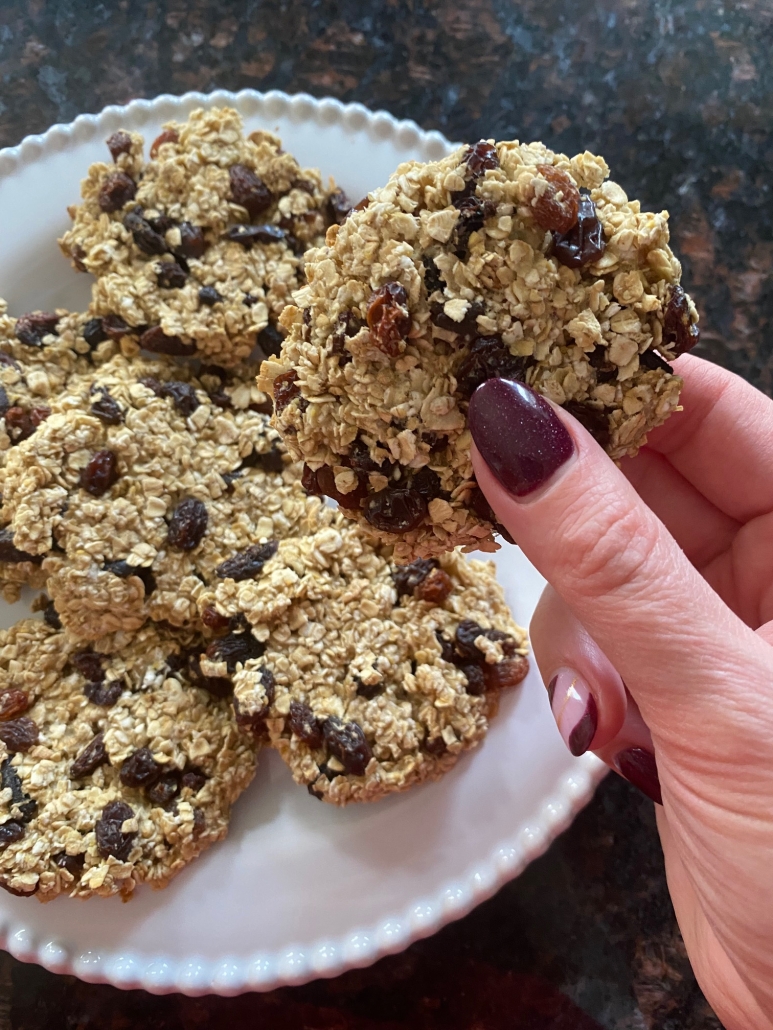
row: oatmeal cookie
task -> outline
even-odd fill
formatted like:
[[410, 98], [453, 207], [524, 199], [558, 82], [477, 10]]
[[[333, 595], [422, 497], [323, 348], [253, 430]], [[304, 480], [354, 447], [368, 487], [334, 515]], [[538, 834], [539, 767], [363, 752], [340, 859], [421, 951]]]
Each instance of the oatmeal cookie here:
[[257, 744], [235, 724], [230, 702], [212, 695], [203, 676], [192, 674], [189, 655], [201, 648], [195, 637], [148, 626], [129, 639], [121, 634], [111, 642], [120, 649], [107, 653], [80, 649], [63, 634], [30, 619], [0, 635], [0, 884], [13, 893], [48, 900], [62, 893], [80, 897], [120, 894], [127, 898], [140, 882], [163, 888], [192, 858], [226, 835], [230, 807], [254, 776]]
[[138, 629], [148, 618], [184, 627], [197, 620], [196, 597], [226, 559], [250, 545], [260, 546], [303, 528], [307, 521], [334, 517], [318, 498], [308, 498], [265, 414], [250, 409], [257, 391], [253, 375], [245, 379], [202, 371], [198, 377], [178, 366], [156, 362], [136, 362], [119, 355], [88, 376], [79, 377], [52, 404], [52, 412], [32, 437], [15, 447], [7, 463], [2, 514], [14, 547], [41, 560], [47, 590], [64, 627], [73, 637], [92, 641], [115, 631]]
[[457, 551], [402, 567], [390, 563], [357, 527], [342, 521], [309, 537], [281, 541], [276, 556], [251, 578], [228, 578], [200, 595], [201, 608], [231, 621], [231, 630], [211, 643], [200, 664], [203, 671], [211, 677], [233, 677], [237, 720], [276, 746], [297, 781], [318, 797], [336, 804], [373, 800], [443, 774], [453, 766], [461, 753], [480, 743], [495, 712], [500, 691], [521, 681], [527, 672], [526, 633], [513, 622], [491, 564], [468, 560]]
[[[99, 320], [94, 320], [88, 315], [70, 313], [61, 309], [51, 312], [30, 312], [16, 319], [8, 315], [5, 301], [0, 300], [0, 494], [7, 457], [15, 446], [32, 435], [49, 414], [51, 402], [74, 376], [86, 373], [116, 353], [117, 344], [100, 331]], [[42, 587], [44, 578], [38, 557], [30, 558], [13, 546], [12, 535], [6, 525], [0, 525], [0, 592], [9, 603], [18, 600], [21, 587], [25, 582], [36, 588]]]
[[197, 354], [226, 366], [247, 358], [257, 341], [266, 355], [277, 352], [281, 338], [276, 319], [303, 278], [302, 257], [309, 245], [322, 242], [327, 226], [347, 213], [348, 203], [340, 190], [324, 185], [318, 170], [302, 169], [272, 133], [257, 131], [244, 137], [241, 118], [234, 109], [195, 110], [186, 123], [168, 123], [144, 160], [142, 136], [120, 131], [107, 140], [114, 162], [92, 164], [82, 186], [82, 203], [70, 209], [74, 222], [59, 244], [77, 267], [97, 277], [92, 296], [94, 313], [122, 320], [139, 345], [148, 350], [170, 354]]
[[643, 212], [608, 175], [605, 161], [587, 152], [569, 159], [538, 144], [480, 142], [431, 164], [402, 164], [385, 186], [370, 193], [367, 205], [327, 232], [326, 245], [306, 254], [307, 285], [299, 289], [280, 320], [288, 332], [280, 356], [265, 360], [258, 384], [274, 396], [275, 420], [294, 459], [306, 462], [307, 485], [336, 499], [349, 517], [371, 524], [399, 560], [441, 553], [456, 546], [494, 550], [495, 517], [474, 479], [466, 414], [471, 393], [486, 379], [497, 376], [521, 380], [572, 412], [615, 460], [636, 453], [649, 432], [677, 407], [681, 382], [667, 362], [693, 346], [698, 337], [696, 309], [679, 284], [681, 267], [668, 246], [668, 214]]

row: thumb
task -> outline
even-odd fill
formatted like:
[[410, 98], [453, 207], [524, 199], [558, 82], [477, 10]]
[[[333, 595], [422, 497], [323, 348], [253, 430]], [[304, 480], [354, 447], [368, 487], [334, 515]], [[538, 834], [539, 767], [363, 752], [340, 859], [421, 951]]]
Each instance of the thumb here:
[[677, 543], [595, 441], [568, 412], [553, 405], [522, 383], [493, 378], [479, 387], [470, 401], [469, 422], [474, 442], [473, 463], [478, 482], [499, 519], [616, 668], [635, 699], [659, 746], [671, 742], [684, 746], [685, 725], [700, 727], [701, 738], [726, 735], [734, 718], [745, 735], [764, 707], [760, 699], [770, 679], [769, 647], [726, 607], [681, 551]]

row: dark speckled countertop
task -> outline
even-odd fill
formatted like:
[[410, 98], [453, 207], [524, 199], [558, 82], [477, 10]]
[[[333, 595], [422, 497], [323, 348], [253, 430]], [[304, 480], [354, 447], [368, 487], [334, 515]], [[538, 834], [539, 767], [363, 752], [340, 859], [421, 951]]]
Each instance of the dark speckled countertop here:
[[[586, 148], [604, 153], [618, 182], [644, 205], [671, 211], [673, 240], [702, 318], [702, 354], [731, 368], [770, 393], [773, 388], [773, 134], [773, 7], [769, 0], [594, 0], [237, 0], [0, 0], [0, 146], [110, 103], [193, 89], [278, 88], [359, 101], [445, 132], [451, 139], [536, 138], [566, 153]], [[0, 1030], [195, 1029], [207, 1027], [343, 1030], [714, 1030], [719, 1026], [694, 982], [669, 902], [651, 806], [622, 781], [610, 776], [571, 829], [519, 878], [465, 919], [375, 967], [303, 987], [232, 999], [159, 998], [84, 984], [0, 957]]]

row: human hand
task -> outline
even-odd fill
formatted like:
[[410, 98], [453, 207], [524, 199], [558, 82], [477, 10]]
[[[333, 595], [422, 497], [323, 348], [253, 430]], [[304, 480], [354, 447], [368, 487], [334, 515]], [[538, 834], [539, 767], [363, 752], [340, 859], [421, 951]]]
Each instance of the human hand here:
[[575, 754], [591, 749], [655, 800], [670, 892], [691, 962], [706, 997], [729, 1030], [771, 1030], [773, 1016], [773, 402], [733, 374], [686, 354], [675, 368], [684, 377], [683, 410], [650, 435], [647, 448], [619, 470], [573, 417], [518, 383], [489, 379], [472, 396], [469, 419], [475, 446], [473, 458], [477, 479], [498, 517], [549, 583], [531, 622], [532, 643], [561, 734]]

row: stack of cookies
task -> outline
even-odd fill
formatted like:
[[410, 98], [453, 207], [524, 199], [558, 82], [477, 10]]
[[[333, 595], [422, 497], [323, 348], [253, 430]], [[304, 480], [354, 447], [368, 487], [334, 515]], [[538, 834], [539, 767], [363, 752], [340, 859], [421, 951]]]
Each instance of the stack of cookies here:
[[130, 895], [139, 882], [164, 887], [183, 866], [226, 833], [231, 805], [250, 783], [261, 746], [275, 747], [308, 793], [336, 804], [372, 800], [441, 775], [484, 737], [502, 689], [522, 681], [527, 669], [525, 633], [513, 622], [490, 566], [452, 552], [396, 566], [391, 546], [325, 504], [270, 424], [271, 400], [256, 384], [257, 363], [280, 351], [279, 317], [305, 283], [304, 258], [350, 210], [344, 194], [281, 150], [278, 138], [262, 131], [246, 136], [235, 110], [195, 111], [185, 124], [168, 124], [145, 156], [142, 137], [120, 130], [107, 141], [112, 161], [91, 166], [61, 248], [78, 268], [95, 276], [91, 306], [86, 313], [34, 312], [15, 318], [0, 310], [0, 587], [7, 601], [17, 601], [24, 586], [38, 592], [36, 612], [0, 635], [0, 886], [25, 897]]

